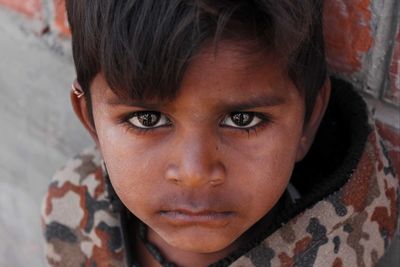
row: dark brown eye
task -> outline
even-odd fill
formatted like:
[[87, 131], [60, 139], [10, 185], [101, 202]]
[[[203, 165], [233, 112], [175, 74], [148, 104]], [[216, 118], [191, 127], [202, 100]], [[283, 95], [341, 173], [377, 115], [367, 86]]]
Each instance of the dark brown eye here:
[[164, 115], [159, 112], [153, 111], [141, 111], [133, 114], [128, 121], [134, 126], [138, 128], [154, 128], [167, 125], [171, 123], [170, 122], [168, 118]]
[[225, 126], [235, 128], [241, 128], [246, 129], [254, 127], [258, 125], [262, 120], [259, 115], [255, 115], [258, 113], [250, 112], [233, 112], [229, 114], [225, 116], [225, 117], [221, 123], [222, 126]]
[[149, 127], [155, 126], [160, 119], [160, 113], [158, 112], [142, 112], [144, 113], [140, 113], [136, 116], [138, 117], [138, 121], [144, 126]]
[[236, 124], [237, 126], [242, 127], [249, 125], [252, 121], [254, 117], [254, 114], [252, 113], [239, 112], [235, 113], [231, 113], [231, 118], [232, 122]]

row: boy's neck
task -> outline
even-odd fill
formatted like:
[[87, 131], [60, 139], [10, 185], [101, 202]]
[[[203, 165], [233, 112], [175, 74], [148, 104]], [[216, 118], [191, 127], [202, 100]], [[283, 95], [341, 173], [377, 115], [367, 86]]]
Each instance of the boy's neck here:
[[[180, 267], [204, 267], [216, 262], [221, 259], [227, 256], [232, 252], [238, 247], [238, 243], [235, 242], [226, 248], [220, 251], [212, 253], [199, 253], [189, 252], [177, 249], [171, 246], [164, 241], [159, 235], [149, 228], [147, 237], [150, 243], [154, 244], [160, 251], [167, 261], [175, 264]], [[150, 253], [141, 240], [138, 240], [137, 248], [139, 257], [139, 261], [141, 264], [141, 266], [159, 267], [160, 265], [151, 253]]]

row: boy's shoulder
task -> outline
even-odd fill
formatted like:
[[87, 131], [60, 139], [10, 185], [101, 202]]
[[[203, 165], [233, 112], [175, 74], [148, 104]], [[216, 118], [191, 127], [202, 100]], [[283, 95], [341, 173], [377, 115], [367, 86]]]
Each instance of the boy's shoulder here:
[[47, 259], [50, 265], [75, 266], [91, 266], [96, 262], [104, 262], [108, 266], [123, 266], [122, 243], [118, 216], [111, 208], [102, 171], [102, 160], [99, 152], [95, 147], [84, 151], [70, 161], [59, 171], [54, 175], [43, 202], [42, 211], [42, 222], [46, 243], [45, 247]]

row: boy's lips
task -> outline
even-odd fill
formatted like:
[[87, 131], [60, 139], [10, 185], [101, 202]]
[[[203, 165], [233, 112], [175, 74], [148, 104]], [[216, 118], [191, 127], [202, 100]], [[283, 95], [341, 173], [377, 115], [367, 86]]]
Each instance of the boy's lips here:
[[182, 227], [199, 226], [209, 228], [214, 228], [223, 227], [229, 224], [234, 218], [240, 216], [236, 206], [232, 200], [223, 195], [211, 194], [208, 192], [183, 192], [179, 194], [163, 195], [158, 198], [154, 210], [156, 215], [161, 222], [177, 227]]
[[162, 220], [175, 226], [193, 226], [193, 225], [213, 228], [222, 227], [226, 226], [235, 215], [235, 212], [231, 211], [219, 211], [207, 209], [203, 210], [195, 210], [181, 209], [177, 209], [163, 210], [159, 211], [159, 215], [161, 216]]

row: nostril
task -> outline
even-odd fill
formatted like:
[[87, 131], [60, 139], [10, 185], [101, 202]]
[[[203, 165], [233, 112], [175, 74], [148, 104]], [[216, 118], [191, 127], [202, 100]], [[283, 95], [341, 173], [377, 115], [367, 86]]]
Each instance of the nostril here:
[[214, 187], [222, 184], [223, 183], [223, 179], [213, 179], [215, 180], [210, 180], [210, 185]]
[[171, 167], [170, 165], [166, 171], [165, 175], [167, 180], [169, 181], [177, 184], [180, 183], [179, 172], [179, 170], [177, 166], [173, 165]]
[[226, 170], [224, 165], [220, 162], [217, 162], [213, 167], [210, 179], [210, 181], [209, 181], [212, 186], [217, 186], [223, 184], [225, 180], [226, 176]]
[[219, 186], [225, 182], [226, 171], [224, 165], [220, 162], [216, 162], [212, 163], [207, 161], [195, 160], [190, 161], [186, 158], [187, 159], [179, 164], [171, 163], [166, 167], [165, 173], [165, 179], [172, 183], [182, 186], [193, 187], [205, 186], [206, 185], [214, 187]]

